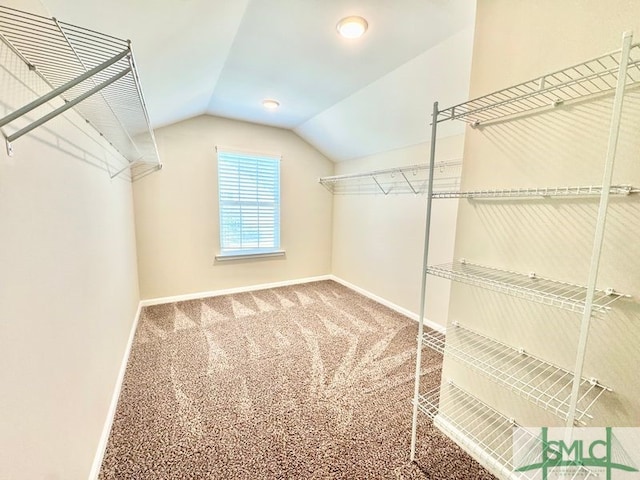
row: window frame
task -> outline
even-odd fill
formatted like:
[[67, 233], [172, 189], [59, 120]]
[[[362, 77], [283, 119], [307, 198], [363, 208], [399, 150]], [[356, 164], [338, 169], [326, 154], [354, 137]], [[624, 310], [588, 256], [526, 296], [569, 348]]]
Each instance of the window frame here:
[[[215, 257], [218, 261], [238, 259], [281, 256], [286, 253], [281, 247], [281, 155], [253, 152], [241, 149], [216, 146], [216, 161], [218, 196], [219, 253]], [[240, 230], [234, 234], [230, 232], [227, 221], [232, 221], [233, 214], [240, 219]], [[267, 233], [262, 237], [260, 214], [267, 211], [267, 218], [274, 217], [263, 229]], [[249, 246], [242, 246], [245, 237], [257, 236], [256, 241], [250, 241]], [[240, 236], [240, 246], [230, 243], [233, 235]], [[268, 240], [270, 235], [273, 241], [272, 245], [260, 246], [261, 241]], [[235, 189], [229, 183], [237, 180], [239, 188]], [[251, 170], [254, 166], [251, 162], [255, 162], [255, 173]], [[243, 215], [243, 208], [250, 212]], [[246, 223], [252, 223], [251, 227], [245, 227]], [[256, 195], [256, 200], [251, 199], [251, 195]], [[238, 197], [232, 201], [229, 197]]]

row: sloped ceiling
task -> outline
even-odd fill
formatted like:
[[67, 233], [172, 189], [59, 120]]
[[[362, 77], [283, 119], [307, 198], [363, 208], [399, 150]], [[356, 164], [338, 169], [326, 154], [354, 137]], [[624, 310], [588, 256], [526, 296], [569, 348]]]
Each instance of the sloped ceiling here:
[[[155, 128], [204, 113], [291, 129], [336, 162], [428, 141], [428, 124], [433, 100], [448, 104], [465, 100], [468, 92], [475, 3], [471, 0], [110, 0], [10, 0], [10, 6], [51, 16], [70, 23], [131, 40], [152, 124]], [[370, 30], [359, 40], [347, 40], [337, 35], [335, 27], [338, 20], [351, 14], [367, 18]], [[260, 102], [265, 98], [276, 98], [282, 105], [277, 111], [264, 110]], [[458, 133], [460, 127], [446, 125], [441, 135]]]

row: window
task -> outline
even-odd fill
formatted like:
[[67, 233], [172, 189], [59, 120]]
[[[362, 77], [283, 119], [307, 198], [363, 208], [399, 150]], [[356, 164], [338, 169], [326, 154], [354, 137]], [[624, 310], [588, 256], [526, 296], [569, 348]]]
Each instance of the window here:
[[245, 153], [218, 148], [218, 179], [221, 253], [215, 258], [222, 259], [240, 256], [268, 254], [284, 254], [280, 249], [280, 157]]

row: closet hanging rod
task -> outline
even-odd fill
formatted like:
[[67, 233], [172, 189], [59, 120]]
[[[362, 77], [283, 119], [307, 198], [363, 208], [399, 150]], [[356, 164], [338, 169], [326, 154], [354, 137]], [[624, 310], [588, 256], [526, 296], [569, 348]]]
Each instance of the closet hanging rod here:
[[[0, 119], [0, 127], [13, 121], [65, 92], [75, 86], [93, 76], [117, 62], [129, 54], [129, 50], [124, 50], [119, 54], [70, 81], [33, 101], [27, 105]], [[129, 73], [131, 69], [127, 69], [125, 73]]]
[[[7, 144], [8, 151], [12, 153], [11, 142], [72, 107], [88, 123], [119, 153], [131, 168], [131, 177], [135, 177], [132, 167], [147, 164], [153, 172], [159, 169], [160, 161], [130, 42], [116, 37], [49, 18], [0, 5], [0, 41], [22, 60], [29, 69], [50, 87], [51, 92], [43, 92], [39, 98], [7, 115], [0, 121]], [[126, 168], [116, 167], [116, 171], [125, 172]]]
[[33, 122], [13, 134], [6, 137], [6, 139], [9, 145], [20, 137], [47, 122], [91, 96], [110, 85], [132, 71], [128, 68], [102, 83], [81, 95], [67, 102], [62, 106], [57, 108], [48, 114]]

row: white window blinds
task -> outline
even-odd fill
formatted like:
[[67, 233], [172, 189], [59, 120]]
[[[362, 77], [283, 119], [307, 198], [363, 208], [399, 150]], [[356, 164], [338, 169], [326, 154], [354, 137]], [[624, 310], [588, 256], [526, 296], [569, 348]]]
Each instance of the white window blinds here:
[[229, 151], [217, 148], [221, 255], [246, 255], [275, 252], [280, 249], [280, 158], [272, 156]]

